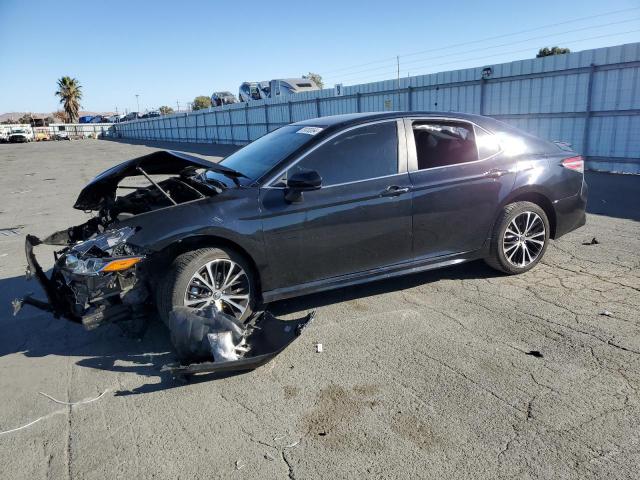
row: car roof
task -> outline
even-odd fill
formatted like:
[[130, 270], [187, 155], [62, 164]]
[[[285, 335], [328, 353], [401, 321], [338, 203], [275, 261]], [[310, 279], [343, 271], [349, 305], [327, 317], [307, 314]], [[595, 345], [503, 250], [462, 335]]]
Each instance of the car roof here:
[[336, 127], [342, 127], [371, 121], [407, 117], [421, 117], [426, 116], [438, 118], [456, 119], [470, 121], [482, 125], [491, 120], [489, 117], [479, 115], [453, 112], [413, 111], [390, 111], [388, 112], [372, 112], [345, 114], [321, 117], [306, 120], [294, 123], [294, 125], [309, 126]]

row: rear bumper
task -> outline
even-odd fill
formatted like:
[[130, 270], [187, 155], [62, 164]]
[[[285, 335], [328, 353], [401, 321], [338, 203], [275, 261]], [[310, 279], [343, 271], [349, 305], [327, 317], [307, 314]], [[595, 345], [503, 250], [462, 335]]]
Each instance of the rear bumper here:
[[579, 193], [573, 196], [558, 200], [553, 203], [556, 216], [556, 224], [554, 240], [586, 224], [586, 209], [588, 193], [588, 186], [583, 178], [581, 189]]

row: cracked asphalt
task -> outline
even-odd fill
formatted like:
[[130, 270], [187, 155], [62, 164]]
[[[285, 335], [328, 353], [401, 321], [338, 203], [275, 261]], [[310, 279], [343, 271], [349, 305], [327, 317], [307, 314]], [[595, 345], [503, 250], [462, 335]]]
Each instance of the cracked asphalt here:
[[[71, 208], [79, 189], [96, 174], [117, 162], [152, 151], [156, 146], [89, 140], [0, 146], [0, 351], [0, 432], [43, 418], [27, 428], [0, 436], [0, 477], [15, 479], [54, 478], [296, 478], [549, 478], [638, 478], [640, 444], [640, 177], [589, 173], [590, 200], [587, 226], [551, 243], [542, 264], [525, 275], [506, 277], [479, 262], [273, 304], [272, 313], [294, 319], [316, 308], [317, 319], [284, 353], [262, 368], [246, 374], [179, 383], [160, 373], [160, 365], [174, 360], [166, 329], [154, 321], [141, 342], [127, 337], [115, 325], [86, 333], [81, 327], [26, 306], [16, 318], [11, 315], [10, 300], [29, 291], [40, 291], [35, 283], [24, 281], [24, 234], [44, 235], [87, 218]], [[217, 158], [231, 151], [231, 147], [188, 145], [173, 146]], [[65, 403], [94, 398], [106, 390], [106, 394], [92, 403], [72, 406], [58, 404], [38, 393], [42, 391]], [[51, 251], [41, 247], [36, 253], [46, 268], [52, 265]], [[323, 353], [316, 353], [317, 342], [324, 344]]]

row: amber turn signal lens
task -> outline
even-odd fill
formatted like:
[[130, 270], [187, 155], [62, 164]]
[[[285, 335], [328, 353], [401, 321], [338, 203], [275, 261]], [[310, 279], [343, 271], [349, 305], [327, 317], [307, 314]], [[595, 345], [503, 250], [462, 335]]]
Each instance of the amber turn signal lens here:
[[130, 268], [142, 260], [142, 257], [132, 257], [130, 258], [119, 259], [111, 261], [104, 266], [101, 270], [103, 272], [113, 272], [126, 270]]

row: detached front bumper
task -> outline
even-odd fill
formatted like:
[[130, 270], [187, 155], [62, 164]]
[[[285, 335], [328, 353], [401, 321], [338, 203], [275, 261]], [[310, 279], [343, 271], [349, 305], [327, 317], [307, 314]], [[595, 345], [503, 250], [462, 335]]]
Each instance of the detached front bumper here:
[[53, 314], [57, 318], [62, 317], [74, 322], [81, 323], [88, 329], [92, 329], [102, 324], [130, 319], [138, 313], [147, 296], [146, 289], [138, 279], [134, 271], [129, 272], [125, 275], [108, 273], [103, 275], [76, 275], [62, 272], [58, 265], [54, 266], [51, 277], [47, 276], [37, 261], [33, 249], [44, 242], [37, 237], [28, 234], [25, 240], [25, 252], [28, 266], [26, 273], [27, 279], [35, 278], [42, 287], [46, 296], [46, 300], [40, 300], [29, 295], [13, 301], [14, 315], [18, 313], [24, 305], [30, 305]]

